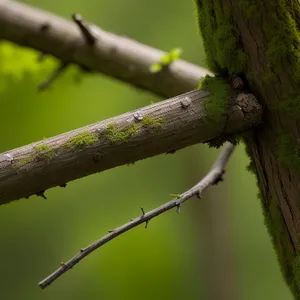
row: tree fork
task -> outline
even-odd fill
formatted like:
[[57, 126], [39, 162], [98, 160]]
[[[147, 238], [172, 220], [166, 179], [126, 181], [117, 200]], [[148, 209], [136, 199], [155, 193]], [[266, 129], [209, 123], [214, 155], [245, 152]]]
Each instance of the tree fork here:
[[207, 54], [208, 65], [216, 74], [229, 75], [238, 74], [246, 79], [250, 89], [260, 100], [265, 110], [262, 124], [254, 130], [252, 135], [244, 136], [248, 152], [252, 162], [250, 168], [257, 176], [265, 220], [278, 256], [283, 274], [296, 299], [300, 299], [300, 245], [299, 241], [300, 225], [300, 143], [299, 93], [300, 87], [300, 69], [299, 65], [300, 51], [299, 17], [300, 7], [299, 1], [293, 0], [275, 0], [271, 1], [251, 0], [240, 1], [220, 0], [196, 0], [199, 25], [202, 33]]

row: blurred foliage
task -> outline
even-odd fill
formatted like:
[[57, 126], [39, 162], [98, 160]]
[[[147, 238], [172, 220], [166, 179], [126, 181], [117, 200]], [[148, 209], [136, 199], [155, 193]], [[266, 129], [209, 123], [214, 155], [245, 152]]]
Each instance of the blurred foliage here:
[[[201, 299], [205, 293], [205, 273], [203, 269], [203, 236], [200, 225], [197, 199], [184, 205], [180, 216], [173, 211], [151, 221], [147, 230], [141, 226], [101, 248], [45, 290], [39, 290], [37, 283], [80, 249], [104, 234], [110, 229], [140, 214], [141, 204], [147, 211], [170, 199], [170, 193], [179, 193], [196, 183], [210, 166], [218, 151], [198, 145], [177, 152], [173, 155], [163, 155], [87, 177], [68, 184], [66, 188], [55, 188], [46, 192], [48, 201], [35, 196], [0, 207], [1, 273], [0, 277], [1, 299], [65, 299], [108, 299]], [[1, 116], [0, 120], [1, 152], [73, 129], [149, 104], [157, 99], [152, 95], [137, 90], [113, 79], [98, 75], [81, 74], [75, 66], [69, 69], [45, 92], [37, 92], [37, 85], [48, 76], [59, 63], [50, 57], [39, 63], [37, 52], [3, 42], [0, 46], [0, 94]], [[254, 179], [246, 170], [247, 159], [242, 145], [231, 160], [225, 183], [204, 194], [213, 201], [226, 201], [228, 206], [230, 234], [233, 244], [237, 283], [242, 299], [291, 299], [290, 293], [282, 280], [273, 250], [263, 222]], [[67, 1], [31, 0], [26, 2], [68, 18], [75, 12], [82, 14], [86, 19], [110, 31], [129, 36], [147, 44], [166, 50], [179, 47], [184, 50], [182, 58], [205, 66], [205, 58], [201, 40], [197, 31], [192, 0], [138, 1], [81, 0]], [[191, 168], [196, 169], [196, 173], [191, 177]]]

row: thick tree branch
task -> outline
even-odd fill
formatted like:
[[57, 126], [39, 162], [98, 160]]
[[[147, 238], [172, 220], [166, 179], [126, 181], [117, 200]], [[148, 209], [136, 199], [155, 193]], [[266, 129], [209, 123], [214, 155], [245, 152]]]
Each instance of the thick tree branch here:
[[[63, 64], [67, 64], [74, 63], [86, 69], [99, 72], [116, 78], [166, 98], [174, 96], [194, 89], [197, 85], [200, 79], [204, 77], [208, 71], [185, 61], [177, 60], [161, 71], [156, 73], [151, 73], [150, 68], [153, 63], [157, 63], [165, 52], [153, 48], [139, 43], [130, 39], [112, 34], [105, 31], [94, 25], [88, 26], [91, 31], [87, 41], [87, 36], [78, 25], [70, 21], [65, 20], [50, 13], [29, 6], [24, 4], [5, 0], [0, 0], [0, 39], [7, 40], [25, 46], [29, 47], [54, 56], [61, 60]], [[74, 19], [82, 21], [76, 14]], [[96, 40], [91, 43], [91, 36]]]
[[61, 264], [60, 268], [39, 283], [40, 288], [45, 288], [58, 278], [77, 264], [85, 257], [97, 249], [120, 235], [141, 224], [145, 223], [147, 227], [149, 221], [153, 218], [175, 207], [179, 208], [186, 201], [196, 195], [200, 198], [202, 193], [208, 186], [216, 184], [222, 180], [222, 176], [225, 171], [225, 167], [234, 149], [234, 145], [227, 143], [216, 161], [206, 176], [196, 185], [178, 197], [149, 212], [145, 213], [142, 207], [142, 215], [115, 229], [109, 231], [109, 233], [85, 248], [80, 250], [81, 251], [67, 262]]
[[210, 93], [202, 90], [195, 90], [173, 98], [103, 121], [63, 134], [50, 138], [0, 154], [0, 204], [35, 194], [44, 197], [44, 191], [55, 186], [63, 186], [69, 181], [121, 165], [129, 164], [141, 159], [164, 153], [172, 152], [178, 149], [201, 142], [205, 142], [240, 132], [255, 126], [260, 122], [262, 113], [261, 107], [253, 95], [244, 93], [234, 94], [230, 100], [231, 105], [226, 118], [221, 122], [212, 122], [207, 114], [206, 103]]

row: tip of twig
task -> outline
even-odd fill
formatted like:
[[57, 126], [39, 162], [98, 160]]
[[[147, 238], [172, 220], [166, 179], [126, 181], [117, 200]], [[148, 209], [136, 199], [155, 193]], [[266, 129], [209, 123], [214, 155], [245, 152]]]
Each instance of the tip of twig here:
[[55, 70], [54, 71], [52, 75], [48, 78], [43, 81], [43, 82], [38, 85], [37, 89], [39, 92], [43, 91], [49, 87], [57, 78], [61, 75], [68, 65], [68, 63], [61, 63], [59, 67]]
[[44, 190], [37, 192], [36, 195], [45, 199], [47, 199], [47, 197], [45, 195], [45, 190]]
[[86, 41], [89, 45], [93, 46], [96, 40], [95, 36], [93, 34], [90, 29], [88, 24], [83, 18], [80, 14], [76, 13], [75, 12], [72, 16], [73, 21], [77, 24], [83, 35]]
[[176, 210], [178, 214], [180, 214], [182, 205], [182, 204], [179, 200], [179, 204], [178, 202], [177, 205]]

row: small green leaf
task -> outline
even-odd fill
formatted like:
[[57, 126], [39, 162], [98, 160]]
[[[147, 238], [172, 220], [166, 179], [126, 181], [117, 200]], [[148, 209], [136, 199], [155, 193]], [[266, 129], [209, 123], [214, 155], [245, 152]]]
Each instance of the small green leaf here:
[[162, 65], [158, 63], [155, 63], [151, 65], [150, 68], [150, 72], [153, 73], [160, 72], [158, 71], [162, 70]]
[[173, 194], [175, 193], [171, 193], [170, 195], [171, 197], [180, 198], [180, 194], [178, 193]]
[[172, 62], [172, 58], [170, 54], [171, 53], [168, 53], [164, 55], [161, 57], [161, 63], [164, 65], [168, 65]]
[[171, 57], [172, 61], [174, 61], [180, 58], [180, 57], [182, 53], [183, 52], [181, 48], [176, 48], [172, 49], [169, 53], [170, 57]]
[[182, 49], [180, 48], [174, 48], [169, 52], [165, 54], [160, 58], [160, 62], [152, 64], [150, 67], [150, 71], [151, 73], [155, 73], [160, 71], [165, 67], [169, 65], [175, 61], [180, 57], [182, 53]]

